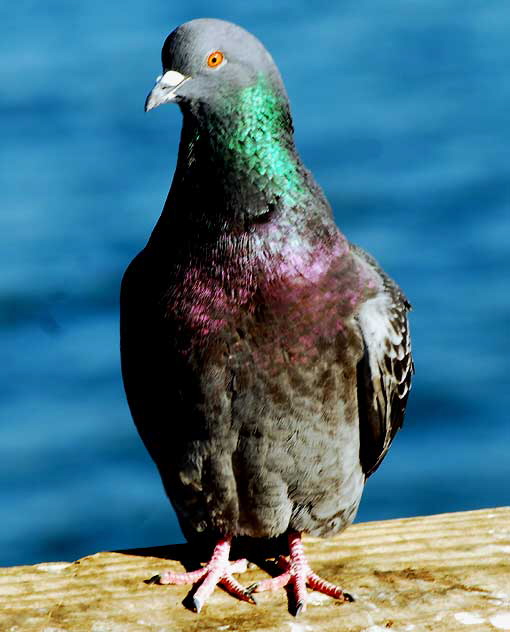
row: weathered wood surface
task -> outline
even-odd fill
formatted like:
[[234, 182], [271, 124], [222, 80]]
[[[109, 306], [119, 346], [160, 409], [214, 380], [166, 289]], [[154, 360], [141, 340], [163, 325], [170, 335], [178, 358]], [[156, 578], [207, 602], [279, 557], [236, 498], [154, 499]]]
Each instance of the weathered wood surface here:
[[[143, 582], [162, 569], [183, 569], [180, 561], [192, 557], [186, 544], [128, 553], [97, 553], [73, 563], [61, 562], [9, 568], [0, 570], [0, 630], [12, 632], [57, 632], [70, 631], [111, 632], [166, 631], [264, 632], [363, 631], [370, 632], [437, 631], [464, 630], [468, 632], [510, 630], [510, 508], [496, 509], [354, 525], [340, 536], [327, 540], [306, 538], [305, 545], [311, 565], [319, 574], [340, 584], [358, 598], [355, 603], [339, 604], [329, 598], [311, 593], [308, 610], [297, 619], [289, 615], [286, 591], [258, 594], [258, 606], [240, 602], [217, 588], [199, 616], [183, 608], [182, 602], [188, 591], [187, 587], [150, 585]], [[247, 585], [268, 574], [256, 567], [239, 577]]]

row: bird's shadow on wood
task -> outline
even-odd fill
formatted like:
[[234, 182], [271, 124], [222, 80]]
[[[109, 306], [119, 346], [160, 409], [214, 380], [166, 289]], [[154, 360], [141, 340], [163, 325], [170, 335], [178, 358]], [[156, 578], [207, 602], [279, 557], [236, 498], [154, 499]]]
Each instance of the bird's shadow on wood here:
[[144, 557], [154, 557], [166, 560], [172, 560], [180, 562], [184, 567], [186, 571], [195, 570], [201, 566], [200, 562], [205, 561], [205, 557], [201, 555], [197, 556], [197, 552], [188, 544], [176, 544], [172, 545], [165, 545], [150, 547], [119, 550], [115, 551], [116, 553]]
[[[145, 557], [153, 557], [180, 562], [188, 572], [200, 567], [201, 563], [209, 561], [214, 545], [214, 541], [205, 541], [189, 543], [157, 546], [151, 547], [119, 550], [115, 553]], [[287, 538], [285, 536], [271, 539], [257, 538], [237, 538], [233, 543], [230, 555], [230, 560], [244, 558], [266, 571], [267, 561], [276, 558], [281, 555], [288, 555], [288, 549]]]

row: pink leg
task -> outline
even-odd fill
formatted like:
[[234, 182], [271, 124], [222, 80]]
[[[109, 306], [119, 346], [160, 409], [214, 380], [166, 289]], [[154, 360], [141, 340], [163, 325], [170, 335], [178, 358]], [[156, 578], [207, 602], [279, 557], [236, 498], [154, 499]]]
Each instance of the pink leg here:
[[300, 534], [292, 531], [289, 535], [289, 562], [280, 557], [278, 564], [284, 571], [280, 576], [261, 581], [249, 588], [253, 593], [268, 590], [276, 590], [288, 584], [292, 584], [296, 603], [296, 615], [305, 611], [307, 600], [306, 584], [316, 591], [344, 601], [354, 601], [348, 593], [344, 593], [341, 588], [323, 579], [311, 571], [305, 556]]
[[304, 552], [300, 534], [293, 532], [288, 535], [289, 544], [290, 564], [296, 604], [296, 616], [306, 609], [307, 598], [306, 583], [307, 576], [310, 571]]
[[203, 579], [193, 595], [193, 602], [194, 608], [198, 613], [207, 599], [212, 593], [216, 585], [221, 584], [232, 594], [243, 600], [255, 603], [255, 601], [249, 592], [231, 575], [235, 572], [243, 572], [246, 568], [247, 564], [246, 560], [237, 560], [231, 563], [228, 559], [231, 545], [231, 537], [226, 537], [218, 542], [215, 547], [210, 561], [203, 567], [197, 570], [185, 573], [166, 572], [154, 578], [154, 583], [167, 584], [178, 584], [195, 583]]

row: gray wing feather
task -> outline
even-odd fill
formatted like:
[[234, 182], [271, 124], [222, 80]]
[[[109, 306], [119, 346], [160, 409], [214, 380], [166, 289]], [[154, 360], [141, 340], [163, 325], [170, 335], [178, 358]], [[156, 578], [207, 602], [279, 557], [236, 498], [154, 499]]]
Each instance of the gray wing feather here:
[[360, 460], [366, 478], [377, 469], [385, 456], [397, 431], [403, 424], [405, 409], [414, 371], [409, 326], [407, 314], [411, 306], [398, 286], [380, 269], [375, 261], [359, 249], [354, 249], [364, 261], [377, 270], [383, 280], [383, 291], [364, 303], [359, 312], [357, 318], [364, 342], [365, 348], [364, 354], [358, 365], [358, 398], [360, 433]]

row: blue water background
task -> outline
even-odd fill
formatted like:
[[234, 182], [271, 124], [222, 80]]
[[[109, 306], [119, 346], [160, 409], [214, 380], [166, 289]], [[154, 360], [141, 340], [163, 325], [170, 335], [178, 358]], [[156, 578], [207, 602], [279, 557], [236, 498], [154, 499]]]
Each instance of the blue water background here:
[[[165, 107], [144, 115], [143, 101], [160, 69], [160, 47], [167, 33], [184, 20], [211, 14], [210, 2], [106, 2], [102, 0], [33, 2], [20, 0], [0, 8], [0, 160], [0, 474], [3, 488], [0, 509], [0, 564], [14, 564], [75, 558], [96, 551], [183, 541], [154, 468], [130, 420], [120, 378], [118, 346], [118, 289], [124, 267], [144, 244], [160, 212], [173, 174], [181, 119], [177, 107]], [[403, 287], [413, 304], [412, 325], [417, 372], [405, 425], [382, 467], [368, 483], [358, 519], [371, 520], [510, 504], [510, 334], [509, 250], [510, 236], [510, 3], [481, 0], [384, 0], [240, 3], [224, 0], [214, 4], [215, 16], [237, 21], [262, 39], [280, 66], [290, 96], [300, 152], [331, 200], [338, 223], [349, 238], [372, 252]]]

